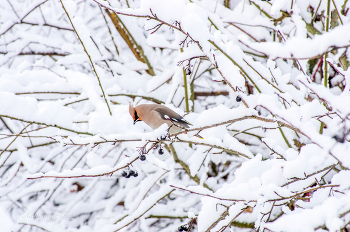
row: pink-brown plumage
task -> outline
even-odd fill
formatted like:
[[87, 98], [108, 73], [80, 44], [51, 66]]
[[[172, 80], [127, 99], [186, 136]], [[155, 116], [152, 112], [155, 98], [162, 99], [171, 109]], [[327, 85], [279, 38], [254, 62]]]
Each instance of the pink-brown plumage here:
[[165, 106], [157, 104], [143, 104], [133, 107], [131, 103], [129, 106], [129, 113], [133, 118], [134, 124], [138, 121], [143, 121], [154, 130], [165, 123], [169, 126], [174, 125], [170, 129], [169, 133], [174, 134], [179, 132], [183, 129], [189, 127], [190, 123], [183, 119], [184, 118], [172, 110]]

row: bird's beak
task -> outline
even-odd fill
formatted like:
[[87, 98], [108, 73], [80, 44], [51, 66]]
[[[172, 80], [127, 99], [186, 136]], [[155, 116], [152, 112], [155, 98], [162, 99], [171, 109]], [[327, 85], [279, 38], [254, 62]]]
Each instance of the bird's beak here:
[[139, 119], [139, 118], [135, 120], [134, 119], [133, 125], [137, 124], [135, 123], [142, 120]]

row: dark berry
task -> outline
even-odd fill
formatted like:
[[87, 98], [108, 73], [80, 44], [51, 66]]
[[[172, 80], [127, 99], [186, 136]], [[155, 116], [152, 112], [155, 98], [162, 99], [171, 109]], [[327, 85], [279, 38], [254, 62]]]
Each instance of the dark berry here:
[[145, 161], [146, 160], [146, 156], [143, 154], [141, 155], [139, 156], [141, 157], [139, 157], [141, 161]]
[[167, 136], [165, 135], [163, 135], [159, 138], [162, 140], [166, 140]]
[[184, 231], [184, 229], [182, 225], [179, 227], [178, 226], [178, 231]]
[[123, 176], [121, 177], [126, 177], [128, 175], [126, 171], [123, 171], [121, 175]]
[[136, 171], [134, 174], [134, 177], [137, 177], [138, 175], [138, 173]]
[[130, 176], [134, 176], [135, 172], [136, 171], [130, 170], [129, 175]]
[[130, 173], [126, 176], [124, 177], [126, 178], [130, 178]]
[[190, 69], [187, 69], [186, 71], [186, 75], [191, 75], [191, 73], [192, 73]]
[[241, 102], [242, 98], [239, 96], [237, 96], [236, 99], [237, 102]]
[[158, 151], [159, 155], [163, 155], [164, 153], [164, 151], [161, 147]]
[[338, 142], [343, 143], [345, 142], [345, 137], [344, 136], [340, 136], [337, 135], [333, 136], [333, 138], [334, 139]]

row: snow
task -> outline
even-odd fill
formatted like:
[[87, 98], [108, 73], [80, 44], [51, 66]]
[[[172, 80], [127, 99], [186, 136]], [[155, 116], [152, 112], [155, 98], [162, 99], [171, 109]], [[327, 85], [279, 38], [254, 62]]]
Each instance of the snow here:
[[313, 39], [303, 38], [297, 37], [293, 37], [284, 43], [271, 42], [257, 43], [253, 43], [243, 36], [238, 37], [243, 43], [256, 50], [263, 53], [268, 55], [271, 59], [275, 59], [279, 57], [284, 58], [290, 58], [305, 59], [321, 55], [323, 51], [327, 51], [333, 46], [341, 47], [349, 44], [350, 37], [348, 32], [350, 29], [350, 24], [345, 24], [347, 25], [340, 26], [328, 32], [321, 35], [315, 35]]
[[334, 159], [324, 152], [318, 146], [310, 144], [302, 147], [300, 152], [298, 156], [295, 160], [288, 162], [284, 167], [284, 176], [288, 178], [295, 177], [302, 178], [311, 173], [318, 169], [320, 170], [333, 164], [338, 163]]
[[[321, 226], [325, 221], [325, 225], [331, 231], [337, 231], [344, 226], [344, 222], [338, 217], [342, 211], [341, 209], [349, 204], [349, 196], [345, 195], [344, 197], [338, 198], [330, 197], [322, 204], [311, 209], [306, 209], [298, 213], [288, 215], [284, 216], [279, 220], [268, 225], [267, 224], [267, 228], [273, 230], [281, 230], [282, 227], [286, 231], [294, 231], [298, 230], [307, 231], [314, 231], [314, 228]], [[294, 224], [295, 221], [298, 221], [298, 223]]]
[[342, 191], [348, 189], [350, 186], [349, 178], [350, 172], [348, 171], [342, 170], [332, 178], [332, 184], [339, 185], [339, 190]]
[[129, 224], [146, 212], [160, 199], [164, 197], [169, 194], [172, 190], [169, 186], [165, 186], [162, 188], [157, 192], [151, 195], [145, 199], [135, 212], [134, 212], [129, 216], [125, 217], [118, 225], [111, 225], [105, 226], [100, 230], [98, 231], [114, 231], [118, 230], [125, 225]]
[[[314, 231], [349, 231], [350, 211], [350, 148], [349, 144], [350, 118], [350, 74], [348, 64], [350, 57], [350, 14], [345, 15], [350, 5], [343, 0], [335, 0], [330, 5], [331, 17], [329, 31], [325, 32], [327, 1], [314, 0], [228, 1], [204, 0], [137, 0], [133, 1], [63, 0], [64, 10], [59, 0], [39, 0], [25, 1], [4, 1], [0, 9], [0, 215], [3, 231], [136, 231], [159, 232], [178, 231], [179, 226], [192, 225], [192, 231]], [[129, 110], [129, 103], [135, 105], [157, 103], [169, 108], [192, 124], [188, 129], [166, 138], [168, 126], [164, 124], [154, 130], [142, 120], [134, 125]], [[117, 13], [122, 24], [118, 31], [109, 16], [112, 12]], [[326, 54], [327, 58], [328, 83], [324, 84], [325, 70], [320, 58]], [[187, 96], [185, 86], [184, 68], [186, 72]], [[334, 4], [341, 15], [336, 14]], [[314, 34], [314, 28], [321, 33]]]
[[106, 165], [100, 165], [100, 166], [92, 168], [87, 171], [85, 171], [80, 168], [79, 168], [72, 170], [66, 170], [61, 173], [53, 172], [55, 171], [50, 171], [44, 174], [36, 173], [38, 174], [28, 175], [27, 178], [32, 178], [45, 177], [45, 176], [49, 177], [53, 176], [58, 177], [80, 176], [84, 176], [97, 175], [103, 173], [107, 173], [113, 171], [113, 170], [110, 166]]
[[[73, 109], [66, 107], [54, 102], [37, 102], [36, 98], [27, 97], [23, 97], [17, 96], [12, 93], [4, 92], [0, 92], [0, 97], [2, 100], [0, 103], [0, 115], [5, 116], [10, 116], [16, 118], [20, 118], [28, 122], [35, 122], [40, 124], [44, 124], [55, 125], [67, 128], [72, 128], [73, 119], [76, 113]], [[23, 114], [24, 111], [27, 114]]]

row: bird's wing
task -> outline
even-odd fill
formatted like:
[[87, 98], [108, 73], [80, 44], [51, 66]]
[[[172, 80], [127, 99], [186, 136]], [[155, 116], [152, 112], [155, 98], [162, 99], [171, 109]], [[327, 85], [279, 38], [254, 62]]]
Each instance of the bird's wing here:
[[159, 113], [159, 114], [162, 119], [169, 120], [182, 127], [188, 128], [190, 124], [191, 126], [192, 124], [188, 122], [182, 117], [178, 114], [170, 109], [165, 107], [158, 107], [154, 108], [154, 110]]

